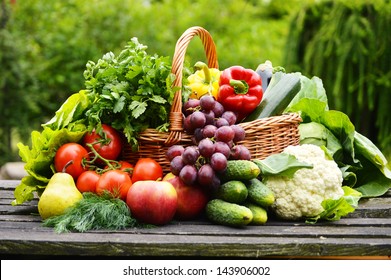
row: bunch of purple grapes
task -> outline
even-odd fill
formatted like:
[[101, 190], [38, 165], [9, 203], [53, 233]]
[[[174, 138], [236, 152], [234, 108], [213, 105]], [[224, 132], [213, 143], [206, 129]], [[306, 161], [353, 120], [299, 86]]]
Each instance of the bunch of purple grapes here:
[[244, 145], [236, 144], [245, 139], [245, 132], [243, 128], [236, 124], [237, 118], [235, 113], [231, 111], [225, 111], [223, 105], [214, 99], [214, 97], [209, 95], [205, 95], [199, 99], [190, 99], [183, 105], [184, 121], [184, 128], [187, 134], [192, 135], [193, 145], [185, 147], [178, 145], [171, 146], [167, 151], [167, 157], [170, 162], [170, 169], [173, 174], [179, 176], [186, 185], [199, 185], [209, 187], [216, 190], [220, 185], [219, 175], [225, 171], [228, 160], [245, 159], [249, 160], [252, 157], [249, 151]]

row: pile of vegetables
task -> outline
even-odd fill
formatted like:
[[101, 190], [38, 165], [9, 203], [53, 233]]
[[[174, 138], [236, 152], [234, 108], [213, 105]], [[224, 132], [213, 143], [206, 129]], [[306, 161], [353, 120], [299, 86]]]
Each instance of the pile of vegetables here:
[[44, 189], [54, 172], [53, 161], [56, 152], [63, 144], [71, 142], [80, 142], [86, 133], [95, 129], [98, 133], [102, 133], [102, 124], [106, 124], [121, 132], [130, 144], [136, 149], [138, 133], [149, 127], [167, 132], [169, 123], [168, 116], [175, 90], [171, 85], [175, 77], [171, 73], [171, 63], [170, 58], [156, 55], [150, 55], [146, 52], [147, 46], [138, 42], [137, 38], [132, 38], [117, 57], [111, 51], [96, 62], [89, 61], [84, 72], [86, 90], [82, 89], [77, 93], [72, 94], [62, 105], [51, 120], [42, 125], [43, 131], [32, 131], [31, 136], [31, 147], [22, 143], [18, 143], [20, 157], [26, 164], [25, 168], [28, 174], [16, 189], [14, 205], [33, 199], [34, 192], [41, 193]]
[[[346, 114], [329, 109], [327, 96], [320, 79], [316, 77], [310, 79], [299, 73], [285, 73], [281, 67], [273, 68], [270, 62], [263, 64], [256, 70], [233, 66], [223, 70], [210, 69], [203, 63], [197, 63], [193, 72], [185, 67], [184, 93], [183, 97], [184, 131], [193, 136], [194, 145], [185, 147], [178, 145], [171, 147], [166, 154], [171, 163], [171, 172], [165, 175], [156, 161], [145, 157], [132, 164], [121, 160], [122, 140], [137, 149], [139, 133], [150, 127], [166, 132], [169, 124], [168, 115], [176, 88], [171, 87], [176, 77], [172, 74], [169, 58], [148, 55], [145, 47], [134, 37], [117, 57], [110, 52], [97, 62], [88, 62], [84, 73], [86, 88], [70, 96], [48, 122], [42, 125], [42, 131], [33, 131], [31, 135], [32, 145], [17, 144], [28, 174], [15, 189], [14, 206], [31, 200], [36, 192], [40, 197], [55, 172], [71, 173], [79, 191], [83, 193], [83, 199], [62, 215], [45, 221], [45, 225], [54, 226], [58, 232], [73, 230], [83, 231], [100, 228], [115, 229], [147, 223], [162, 225], [174, 219], [193, 219], [205, 212], [211, 222], [232, 226], [257, 225], [266, 224], [268, 212], [282, 219], [303, 220], [312, 223], [322, 220], [337, 220], [354, 211], [362, 197], [382, 196], [391, 187], [391, 172], [381, 151], [367, 138], [357, 132]], [[262, 160], [252, 159], [248, 149], [239, 143], [245, 136], [245, 131], [237, 124], [291, 112], [299, 113], [304, 121], [299, 125], [300, 145], [287, 147], [282, 153], [272, 155]], [[64, 152], [65, 146], [82, 146], [83, 155], [77, 159]], [[119, 218], [112, 223], [107, 221], [112, 214]], [[156, 219], [151, 218], [157, 206], [166, 208], [158, 208]], [[76, 176], [72, 171], [77, 163], [79, 168]], [[113, 144], [108, 154], [104, 151]], [[77, 184], [81, 177], [84, 183]], [[150, 192], [155, 189], [156, 197]]]

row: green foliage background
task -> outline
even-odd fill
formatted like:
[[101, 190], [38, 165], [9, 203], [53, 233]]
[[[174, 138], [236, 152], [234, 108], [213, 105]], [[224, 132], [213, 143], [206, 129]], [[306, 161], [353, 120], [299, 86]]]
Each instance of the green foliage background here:
[[[305, 38], [300, 39], [301, 45], [292, 45], [298, 37], [291, 36], [295, 31], [297, 35], [304, 30], [298, 22], [308, 11], [305, 5], [310, 3], [315, 15], [324, 12], [315, 8], [319, 1], [311, 0], [302, 1], [298, 0], [181, 0], [88, 0], [47, 1], [37, 0], [0, 0], [0, 166], [5, 162], [19, 159], [15, 143], [20, 140], [27, 144], [31, 132], [49, 119], [69, 95], [84, 88], [83, 71], [88, 60], [96, 61], [109, 50], [117, 54], [131, 37], [138, 37], [139, 42], [148, 46], [148, 52], [172, 57], [176, 41], [187, 28], [197, 25], [202, 26], [210, 32], [215, 41], [221, 69], [237, 64], [250, 68], [256, 68], [258, 64], [268, 59], [275, 65], [283, 65], [289, 71], [303, 71], [309, 76], [317, 75], [329, 86], [328, 77], [322, 72], [317, 72], [312, 68], [306, 68], [301, 55], [293, 64], [286, 56], [287, 50], [294, 51], [299, 50], [300, 55], [310, 50], [315, 54], [318, 46], [306, 45], [310, 41]], [[201, 44], [196, 37], [189, 47], [187, 54], [190, 65], [199, 60], [205, 60]], [[319, 25], [314, 25], [312, 31], [316, 32]], [[363, 1], [349, 1], [357, 5]], [[343, 43], [335, 39], [337, 45]]]
[[300, 71], [306, 75], [316, 75], [322, 79], [329, 98], [330, 108], [342, 111], [347, 114], [355, 125], [356, 129], [376, 143], [387, 154], [391, 155], [391, 116], [389, 112], [391, 107], [391, 36], [387, 33], [391, 26], [391, 2], [380, 0], [339, 0], [337, 1], [323, 1], [316, 4], [304, 6], [293, 18], [290, 26], [284, 53], [284, 61], [286, 68], [292, 71]]

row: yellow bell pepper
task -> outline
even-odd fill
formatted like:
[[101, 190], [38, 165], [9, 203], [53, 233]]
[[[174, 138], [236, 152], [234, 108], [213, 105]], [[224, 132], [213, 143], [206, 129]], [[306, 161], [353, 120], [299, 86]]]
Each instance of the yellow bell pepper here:
[[217, 96], [219, 88], [220, 70], [215, 68], [209, 68], [205, 63], [201, 62], [197, 62], [194, 67], [196, 72], [188, 77], [189, 85], [191, 91], [190, 98], [199, 99], [205, 94], [209, 94], [213, 96], [217, 99]]

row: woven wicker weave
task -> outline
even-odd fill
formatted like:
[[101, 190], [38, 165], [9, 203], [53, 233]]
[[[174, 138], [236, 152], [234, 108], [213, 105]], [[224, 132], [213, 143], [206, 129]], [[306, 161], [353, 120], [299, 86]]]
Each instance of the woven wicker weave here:
[[[302, 119], [296, 114], [288, 114], [279, 116], [271, 117], [240, 124], [245, 130], [246, 134], [245, 140], [239, 143], [244, 144], [250, 151], [253, 158], [264, 158], [271, 154], [281, 152], [287, 145], [297, 145], [299, 142], [299, 137], [298, 126]], [[169, 118], [170, 125], [169, 132], [159, 132], [155, 129], [148, 129], [141, 133], [138, 138], [139, 146], [138, 151], [134, 152], [129, 145], [125, 146], [123, 153], [123, 158], [128, 161], [134, 163], [140, 158], [145, 157], [149, 157], [155, 159], [163, 168], [165, 172], [169, 172], [170, 164], [165, 155], [168, 148], [175, 144], [180, 144], [184, 146], [192, 145], [191, 136], [187, 135], [183, 130], [182, 99], [182, 91], [178, 90], [175, 94]], [[187, 29], [177, 41], [173, 58], [172, 67], [172, 73], [176, 75], [176, 80], [172, 86], [182, 88], [182, 75], [185, 56], [187, 48], [192, 39], [196, 36], [200, 38], [203, 45], [209, 68], [218, 68], [217, 54], [215, 44], [209, 32], [201, 27], [196, 26]]]

